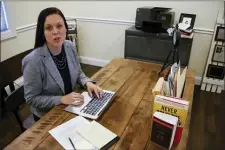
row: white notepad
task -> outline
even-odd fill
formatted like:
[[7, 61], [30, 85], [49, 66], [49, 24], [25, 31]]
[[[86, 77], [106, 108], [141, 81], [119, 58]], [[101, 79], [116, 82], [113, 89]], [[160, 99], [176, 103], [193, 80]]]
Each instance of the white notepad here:
[[90, 143], [94, 145], [97, 149], [108, 149], [105, 147], [110, 147], [113, 143], [117, 141], [119, 138], [116, 134], [112, 132], [100, 124], [95, 121], [92, 121], [92, 122], [83, 128], [78, 129], [77, 132]]
[[49, 131], [50, 134], [62, 145], [64, 149], [69, 150], [73, 149], [72, 145], [69, 140], [69, 136], [70, 137], [74, 144], [76, 149], [82, 149], [95, 150], [96, 148], [90, 143], [78, 134], [77, 131], [78, 129], [86, 127], [86, 126], [91, 123], [86, 119], [80, 116], [78, 116], [64, 123]]

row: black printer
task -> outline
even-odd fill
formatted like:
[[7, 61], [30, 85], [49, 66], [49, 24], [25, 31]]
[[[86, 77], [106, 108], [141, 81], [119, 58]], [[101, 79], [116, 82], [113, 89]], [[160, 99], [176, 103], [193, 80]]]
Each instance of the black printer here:
[[170, 11], [171, 9], [172, 8], [154, 7], [139, 7], [141, 8], [137, 8], [136, 12], [135, 27], [138, 29], [140, 29], [147, 32], [157, 33], [166, 32], [166, 30], [174, 24], [174, 12]]

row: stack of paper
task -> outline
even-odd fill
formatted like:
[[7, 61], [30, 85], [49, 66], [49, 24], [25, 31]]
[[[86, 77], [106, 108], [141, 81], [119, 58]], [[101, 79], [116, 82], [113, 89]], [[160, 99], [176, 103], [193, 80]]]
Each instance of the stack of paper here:
[[165, 79], [163, 77], [159, 78], [155, 86], [152, 91], [153, 95], [153, 96], [158, 95], [170, 96], [180, 98], [182, 98], [183, 90], [184, 90], [185, 82], [186, 77], [187, 67], [181, 72], [180, 64], [174, 63], [171, 67], [171, 68], [169, 72], [167, 80], [163, 80]]
[[190, 27], [190, 24], [186, 24], [182, 22], [183, 23], [179, 23], [179, 25], [178, 23], [179, 29], [184, 30], [185, 30]]
[[181, 98], [182, 93], [184, 88], [186, 75], [187, 69], [187, 68], [186, 66], [182, 73], [179, 72], [181, 72], [180, 69], [180, 67], [177, 74], [176, 82], [177, 80], [176, 84], [177, 88], [176, 86], [176, 97]]

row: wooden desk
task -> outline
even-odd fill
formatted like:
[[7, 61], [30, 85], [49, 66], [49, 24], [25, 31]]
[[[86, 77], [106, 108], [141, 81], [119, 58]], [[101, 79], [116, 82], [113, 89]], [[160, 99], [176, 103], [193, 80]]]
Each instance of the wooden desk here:
[[[103, 89], [117, 91], [117, 95], [112, 104], [103, 114], [98, 121], [104, 126], [112, 131], [122, 138], [110, 148], [113, 149], [132, 149], [136, 150], [147, 149], [153, 150], [154, 149], [162, 149], [150, 141], [149, 138], [151, 131], [152, 105], [153, 99], [151, 91], [158, 79], [157, 74], [162, 66], [133, 60], [123, 59], [118, 59], [113, 59], [113, 60], [92, 77]], [[65, 105], [59, 105], [53, 109], [45, 116], [17, 138], [4, 149], [37, 149], [35, 150], [44, 149], [49, 149], [53, 150], [64, 149], [48, 132], [51, 129], [67, 121], [76, 115], [64, 111]], [[194, 73], [188, 70], [187, 75], [184, 96], [185, 99], [190, 101], [190, 108], [180, 144], [175, 149], [185, 150], [186, 149], [188, 138], [190, 120], [194, 87]]]

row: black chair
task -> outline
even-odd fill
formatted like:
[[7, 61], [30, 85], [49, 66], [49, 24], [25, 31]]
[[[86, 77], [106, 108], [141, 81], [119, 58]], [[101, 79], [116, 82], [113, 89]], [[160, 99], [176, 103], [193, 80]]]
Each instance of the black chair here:
[[[0, 65], [0, 107], [0, 118], [2, 118], [6, 112], [13, 112], [19, 124], [22, 131], [24, 131], [22, 120], [20, 119], [19, 112], [21, 104], [25, 103], [24, 94], [24, 90], [23, 86], [22, 86], [15, 90], [14, 83], [14, 81], [22, 76], [22, 59], [33, 50], [31, 49], [26, 51], [12, 57], [8, 59], [1, 62]], [[11, 94], [8, 95], [5, 89], [6, 85], [7, 87], [9, 84]]]

